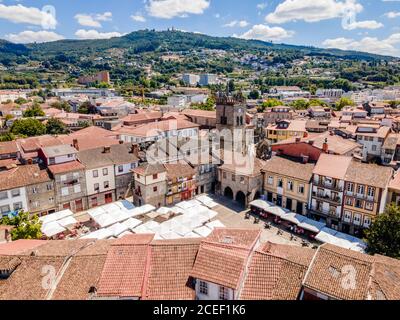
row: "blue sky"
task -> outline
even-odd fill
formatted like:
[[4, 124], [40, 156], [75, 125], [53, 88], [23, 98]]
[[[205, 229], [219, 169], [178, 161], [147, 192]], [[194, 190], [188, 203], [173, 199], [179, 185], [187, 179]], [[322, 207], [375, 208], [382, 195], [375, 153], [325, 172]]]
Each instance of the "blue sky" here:
[[0, 0], [0, 37], [15, 42], [41, 42], [61, 39], [106, 38], [145, 28], [163, 30], [172, 27], [186, 31], [198, 32], [218, 36], [232, 36], [295, 44], [358, 50], [391, 55], [400, 56], [400, 0], [223, 0], [68, 0]]

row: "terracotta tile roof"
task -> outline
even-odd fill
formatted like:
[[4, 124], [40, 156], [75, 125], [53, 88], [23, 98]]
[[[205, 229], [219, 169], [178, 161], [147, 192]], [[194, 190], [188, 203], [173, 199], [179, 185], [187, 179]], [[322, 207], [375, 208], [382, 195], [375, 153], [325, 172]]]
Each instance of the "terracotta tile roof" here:
[[151, 251], [147, 281], [145, 284], [145, 295], [142, 299], [157, 300], [193, 300], [195, 297], [195, 291], [190, 285], [189, 275], [193, 267], [194, 263], [200, 244], [200, 240], [196, 239], [188, 239], [180, 240], [162, 241], [154, 241], [151, 245]]
[[129, 164], [135, 162], [139, 160], [132, 152], [132, 144], [128, 143], [123, 144], [119, 144], [111, 145], [109, 153], [104, 153], [104, 147], [85, 150], [79, 152], [78, 157], [80, 161], [87, 169], [91, 169], [106, 166], [124, 164]]
[[154, 121], [160, 120], [162, 116], [162, 112], [143, 112], [145, 113], [131, 114], [130, 114], [120, 120], [127, 125], [138, 124], [142, 124], [144, 120], [145, 121], [153, 120]]
[[186, 109], [182, 111], [182, 115], [183, 114], [190, 117], [201, 117], [205, 118], [216, 119], [216, 111], [197, 110], [193, 109]]
[[74, 161], [70, 162], [64, 163], [48, 166], [48, 168], [53, 175], [75, 171], [84, 170], [85, 168], [85, 166], [79, 162], [77, 161]]
[[[312, 146], [321, 150], [323, 149], [323, 145], [327, 138], [327, 140], [329, 153], [340, 155], [344, 155], [360, 147], [360, 145], [354, 141], [340, 137], [342, 136], [332, 135], [328, 132], [323, 132], [325, 133], [319, 134], [309, 135], [309, 137], [301, 138], [301, 143], [309, 143], [310, 141], [314, 142]], [[275, 146], [290, 144], [296, 144], [296, 138], [291, 138], [286, 140], [272, 144]]]
[[194, 266], [190, 274], [194, 278], [196, 278], [234, 289], [238, 289], [242, 278], [246, 262], [250, 252], [242, 249], [216, 245], [206, 243], [202, 243], [199, 250]]
[[19, 150], [17, 145], [15, 141], [9, 141], [5, 142], [0, 142], [0, 154], [4, 154], [17, 153]]
[[[356, 300], [362, 300], [367, 298], [368, 287], [372, 265], [375, 257], [327, 244], [323, 244], [317, 251], [304, 280], [303, 285], [307, 288], [311, 289], [335, 299]], [[348, 281], [350, 272], [353, 272], [354, 286]]]
[[374, 164], [368, 164], [355, 161], [352, 161], [349, 166], [346, 173], [345, 177], [346, 181], [348, 181], [376, 187], [385, 189], [387, 187], [392, 177], [394, 172], [392, 168], [381, 166]]
[[57, 137], [49, 135], [44, 135], [42, 136], [34, 137], [19, 139], [16, 141], [21, 150], [25, 153], [34, 152], [39, 150], [40, 148], [45, 147], [54, 146], [58, 145], [63, 144]]
[[160, 164], [151, 164], [145, 163], [147, 164], [143, 164], [136, 168], [132, 170], [135, 173], [146, 176], [161, 173], [166, 172], [164, 165]]
[[237, 229], [232, 228], [226, 229], [228, 228], [215, 228], [211, 234], [206, 238], [202, 241], [208, 243], [220, 245], [228, 245], [232, 247], [244, 248], [249, 250], [254, 247], [255, 244], [258, 240], [261, 233], [260, 230], [241, 229], [237, 228]]
[[334, 155], [326, 154], [321, 154], [317, 163], [314, 169], [313, 173], [321, 176], [325, 176], [337, 179], [344, 179], [348, 168], [352, 162], [352, 158], [350, 157]]
[[82, 151], [101, 147], [114, 145], [119, 144], [118, 135], [111, 131], [95, 126], [91, 126], [75, 132], [68, 135], [62, 135], [58, 136], [58, 139], [63, 142], [61, 143], [73, 145], [74, 140], [77, 140], [78, 144], [79, 151]]
[[53, 300], [85, 300], [90, 297], [89, 292], [92, 287], [96, 287], [97, 285], [106, 260], [106, 253], [101, 255], [89, 256], [77, 256], [72, 258], [57, 287], [52, 297]]
[[0, 172], [0, 190], [6, 190], [37, 184], [52, 181], [47, 170], [41, 170], [37, 164], [33, 165], [27, 165], [19, 166]]
[[[374, 263], [371, 277], [371, 283], [369, 289], [369, 294], [371, 299], [376, 300], [400, 300], [400, 261], [396, 259], [391, 259], [386, 257], [374, 256], [378, 260]], [[394, 260], [392, 261], [387, 261], [387, 259]]]
[[97, 295], [100, 297], [141, 297], [143, 293], [143, 282], [146, 275], [148, 256], [150, 254], [149, 243], [154, 236], [145, 235], [133, 236], [125, 237], [119, 240], [113, 245], [109, 249], [104, 267], [99, 280]]
[[267, 173], [272, 173], [286, 176], [307, 181], [311, 180], [315, 164], [307, 163], [305, 164], [301, 162], [288, 159], [284, 157], [275, 156], [266, 162], [262, 168], [262, 172], [263, 171]]
[[260, 230], [229, 229], [221, 228], [216, 228], [207, 238], [202, 241], [194, 266], [190, 274], [194, 278], [201, 279], [224, 286], [229, 288], [238, 289], [242, 279], [246, 264], [251, 252], [256, 244], [260, 236]]
[[186, 120], [163, 120], [165, 121], [154, 122], [135, 127], [125, 127], [127, 126], [122, 127], [118, 130], [116, 132], [120, 133], [124, 133], [139, 137], [150, 137], [155, 135], [159, 135], [159, 132], [165, 132], [175, 130], [179, 130], [193, 128], [198, 128], [198, 125]]
[[310, 264], [316, 252], [315, 250], [309, 248], [305, 248], [291, 245], [279, 244], [272, 243], [270, 242], [266, 242], [259, 251], [277, 256], [283, 257], [289, 261], [308, 267]]
[[47, 241], [39, 240], [25, 240], [21, 239], [21, 240], [14, 241], [6, 243], [0, 244], [0, 255], [15, 255], [23, 253], [23, 252], [31, 250], [40, 246], [46, 243], [47, 243]]
[[240, 299], [249, 300], [295, 300], [297, 299], [302, 288], [302, 281], [306, 271], [307, 267], [289, 261], [281, 257], [258, 251], [254, 253], [252, 258], [240, 297]]
[[54, 268], [55, 275], [58, 273], [64, 261], [64, 257], [40, 257], [26, 256], [21, 258], [21, 263], [8, 279], [0, 281], [0, 300], [45, 300], [49, 291], [48, 287], [42, 285], [43, 283], [43, 270], [50, 270], [49, 267]]
[[190, 178], [196, 174], [196, 173], [195, 169], [190, 166], [190, 165], [182, 163], [178, 163], [174, 164], [164, 164], [164, 166], [167, 172], [167, 178], [171, 180], [176, 179], [180, 177], [186, 177]]

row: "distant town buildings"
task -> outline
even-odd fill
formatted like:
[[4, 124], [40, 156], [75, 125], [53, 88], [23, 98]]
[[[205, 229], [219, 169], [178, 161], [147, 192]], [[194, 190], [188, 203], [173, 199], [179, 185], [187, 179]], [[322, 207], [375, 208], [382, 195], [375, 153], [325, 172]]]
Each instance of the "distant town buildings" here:
[[79, 77], [78, 82], [80, 84], [87, 85], [97, 83], [101, 83], [110, 84], [110, 75], [108, 71], [103, 71], [91, 76], [83, 76]]

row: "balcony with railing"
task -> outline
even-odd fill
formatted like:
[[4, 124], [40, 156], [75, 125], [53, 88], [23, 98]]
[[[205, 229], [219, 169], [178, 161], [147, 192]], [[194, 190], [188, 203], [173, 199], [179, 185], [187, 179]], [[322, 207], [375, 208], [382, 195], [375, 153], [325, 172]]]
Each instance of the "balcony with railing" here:
[[340, 204], [341, 202], [341, 198], [338, 196], [329, 196], [329, 195], [318, 192], [313, 192], [313, 197], [314, 197], [320, 200], [329, 202], [337, 204]]
[[337, 191], [342, 192], [344, 188], [337, 183], [330, 183], [325, 181], [317, 180], [319, 181], [314, 180], [313, 183], [313, 185], [320, 187]]

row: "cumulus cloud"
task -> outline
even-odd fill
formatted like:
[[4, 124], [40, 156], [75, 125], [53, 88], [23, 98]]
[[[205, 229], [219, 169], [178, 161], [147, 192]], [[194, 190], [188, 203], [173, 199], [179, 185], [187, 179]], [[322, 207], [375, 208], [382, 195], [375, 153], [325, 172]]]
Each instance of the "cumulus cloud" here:
[[390, 11], [392, 12], [389, 12], [385, 13], [385, 16], [390, 19], [394, 19], [395, 18], [400, 17], [400, 12]]
[[323, 45], [328, 48], [336, 48], [344, 50], [351, 50], [362, 51], [377, 54], [387, 55], [394, 56], [400, 56], [400, 33], [396, 33], [385, 39], [379, 39], [375, 37], [365, 37], [360, 40], [356, 40], [342, 37], [334, 39], [328, 39], [323, 42]]
[[0, 19], [4, 19], [14, 23], [24, 23], [33, 25], [44, 26], [48, 29], [55, 29], [57, 22], [56, 18], [51, 14], [34, 7], [26, 7], [20, 4], [8, 6], [0, 3]]
[[75, 18], [80, 25], [84, 26], [97, 28], [101, 28], [102, 26], [101, 22], [106, 21], [111, 21], [112, 19], [112, 13], [110, 12], [105, 12], [101, 14], [81, 14], [83, 13], [76, 14], [74, 18]]
[[239, 20], [234, 20], [222, 26], [227, 27], [239, 27], [243, 28], [248, 26], [249, 24], [246, 20], [242, 20], [238, 21]]
[[267, 15], [265, 19], [267, 22], [279, 24], [294, 21], [303, 20], [307, 22], [316, 22], [324, 20], [342, 17], [347, 13], [351, 12], [355, 14], [359, 13], [363, 10], [363, 6], [356, 1], [358, 0], [345, 0], [341, 1], [333, 0], [285, 0], [276, 7], [275, 11]]
[[88, 30], [80, 29], [75, 32], [75, 36], [79, 38], [80, 39], [108, 39], [114, 37], [119, 37], [124, 35], [118, 32], [100, 32], [96, 30], [92, 29], [93, 30]]
[[259, 24], [260, 25], [255, 25], [249, 30], [241, 35], [235, 37], [246, 39], [252, 39], [266, 41], [277, 41], [288, 38], [292, 37], [295, 32], [286, 30], [280, 27], [271, 27], [267, 25]]
[[176, 17], [184, 17], [190, 14], [202, 14], [210, 5], [210, 0], [148, 0], [146, 8], [150, 16], [159, 18], [170, 19]]
[[142, 23], [146, 22], [146, 18], [142, 15], [138, 13], [137, 13], [133, 15], [131, 15], [131, 19], [137, 22], [142, 22]]
[[364, 21], [352, 22], [347, 24], [343, 24], [343, 28], [347, 30], [362, 29], [378, 29], [383, 27], [385, 26], [381, 23], [374, 20], [368, 20]]
[[9, 34], [5, 36], [7, 40], [8, 40], [15, 43], [32, 43], [36, 42], [39, 43], [55, 41], [64, 39], [64, 37], [54, 32], [41, 30], [43, 31], [32, 31], [26, 30], [28, 31], [24, 31], [17, 34]]

